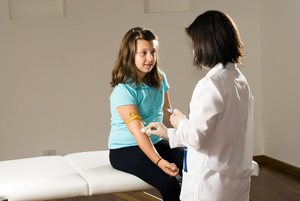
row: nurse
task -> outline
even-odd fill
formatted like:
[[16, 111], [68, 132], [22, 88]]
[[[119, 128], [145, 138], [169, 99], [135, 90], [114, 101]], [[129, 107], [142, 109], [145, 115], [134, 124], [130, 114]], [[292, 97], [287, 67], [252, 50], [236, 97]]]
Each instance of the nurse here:
[[250, 183], [250, 175], [253, 169], [252, 162], [253, 109], [254, 100], [245, 77], [237, 67], [240, 63], [240, 58], [244, 56], [242, 43], [236, 26], [232, 19], [226, 14], [222, 12], [211, 10], [200, 15], [185, 29], [190, 39], [194, 55], [194, 65], [201, 69], [209, 70], [206, 76], [199, 81], [194, 90], [190, 103], [189, 119], [180, 111], [175, 109], [170, 118], [171, 123], [174, 128], [168, 129], [161, 123], [157, 122], [149, 124], [145, 129], [147, 134], [160, 136], [165, 139], [169, 139], [169, 143], [172, 148], [186, 146], [186, 151], [184, 159], [184, 167], [182, 188], [180, 197], [182, 201], [245, 201], [249, 200]]

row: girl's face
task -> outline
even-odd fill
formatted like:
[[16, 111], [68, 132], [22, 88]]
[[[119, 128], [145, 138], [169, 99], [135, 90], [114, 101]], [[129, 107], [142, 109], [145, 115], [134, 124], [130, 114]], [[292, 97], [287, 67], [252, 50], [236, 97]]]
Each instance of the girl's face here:
[[143, 81], [144, 76], [151, 71], [156, 62], [156, 46], [157, 42], [158, 41], [154, 40], [150, 42], [145, 40], [137, 40], [137, 50], [135, 56], [135, 64], [137, 68], [138, 77], [139, 81]]

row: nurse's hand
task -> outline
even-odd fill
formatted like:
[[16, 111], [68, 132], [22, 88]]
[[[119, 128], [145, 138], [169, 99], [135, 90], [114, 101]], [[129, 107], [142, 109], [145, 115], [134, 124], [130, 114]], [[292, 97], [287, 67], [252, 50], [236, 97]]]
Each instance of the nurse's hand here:
[[169, 139], [167, 131], [167, 128], [160, 122], [153, 122], [151, 123], [147, 126], [144, 128], [146, 134], [149, 135], [156, 135], [162, 138], [167, 140]]
[[160, 160], [158, 164], [157, 163], [158, 167], [159, 167], [167, 174], [174, 177], [178, 175], [179, 171], [179, 170], [175, 164], [174, 163], [170, 163], [167, 161], [163, 159], [161, 160]]
[[179, 109], [175, 109], [174, 108], [173, 113], [170, 118], [170, 121], [173, 127], [177, 129], [178, 125], [181, 120], [186, 119], [186, 118], [185, 114], [178, 110]]

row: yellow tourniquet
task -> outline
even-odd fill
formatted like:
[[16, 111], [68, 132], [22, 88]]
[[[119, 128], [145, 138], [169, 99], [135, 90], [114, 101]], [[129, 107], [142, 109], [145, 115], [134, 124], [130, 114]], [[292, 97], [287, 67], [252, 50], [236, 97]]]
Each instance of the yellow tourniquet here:
[[147, 124], [142, 120], [142, 117], [138, 115], [137, 116], [134, 112], [130, 112], [129, 115], [130, 117], [131, 115], [131, 118], [125, 122], [126, 127], [128, 123], [136, 119], [140, 119], [141, 120], [143, 124]]

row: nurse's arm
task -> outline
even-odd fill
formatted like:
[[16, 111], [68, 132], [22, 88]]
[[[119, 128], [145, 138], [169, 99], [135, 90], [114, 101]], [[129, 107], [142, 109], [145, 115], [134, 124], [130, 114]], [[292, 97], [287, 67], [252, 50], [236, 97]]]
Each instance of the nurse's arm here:
[[[166, 173], [172, 176], [176, 176], [178, 173], [178, 169], [175, 164], [171, 164], [168, 162], [164, 160], [160, 160], [161, 157], [156, 150], [151, 141], [149, 137], [145, 133], [141, 132], [141, 129], [145, 127], [144, 126], [141, 120], [137, 119], [130, 121], [127, 125], [128, 130], [133, 134], [135, 139], [137, 143], [141, 149], [153, 163], [157, 164], [158, 160], [159, 162], [159, 167]], [[121, 106], [117, 108], [117, 110], [120, 116], [123, 120], [125, 122], [131, 118], [130, 114], [128, 113], [133, 112], [137, 115], [139, 115], [139, 113], [136, 105], [124, 105], [126, 106]]]

